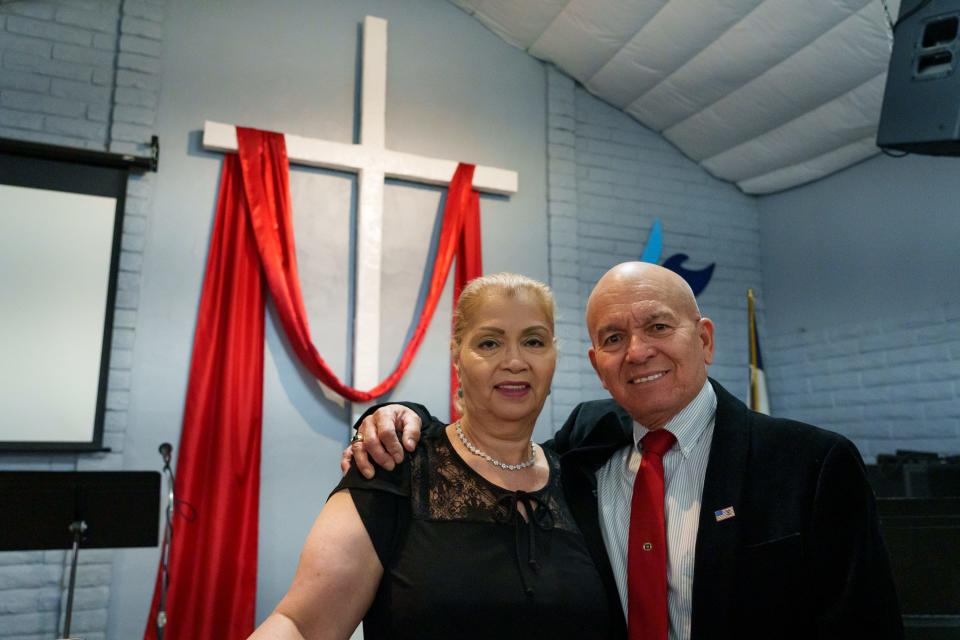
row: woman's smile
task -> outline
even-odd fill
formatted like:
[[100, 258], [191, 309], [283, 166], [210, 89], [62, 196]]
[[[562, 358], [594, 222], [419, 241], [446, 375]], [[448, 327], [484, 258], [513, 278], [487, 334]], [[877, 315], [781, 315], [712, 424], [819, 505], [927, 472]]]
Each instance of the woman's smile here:
[[501, 394], [509, 398], [523, 398], [530, 392], [531, 388], [530, 384], [525, 382], [511, 382], [513, 381], [496, 384], [494, 388]]

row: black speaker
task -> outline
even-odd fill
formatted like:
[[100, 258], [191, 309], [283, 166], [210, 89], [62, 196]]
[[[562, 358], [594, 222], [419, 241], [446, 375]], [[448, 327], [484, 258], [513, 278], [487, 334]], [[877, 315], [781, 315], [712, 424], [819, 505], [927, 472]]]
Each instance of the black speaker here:
[[903, 0], [894, 31], [894, 42], [889, 66], [877, 139], [878, 146], [912, 153], [930, 155], [960, 155], [960, 36], [960, 0]]

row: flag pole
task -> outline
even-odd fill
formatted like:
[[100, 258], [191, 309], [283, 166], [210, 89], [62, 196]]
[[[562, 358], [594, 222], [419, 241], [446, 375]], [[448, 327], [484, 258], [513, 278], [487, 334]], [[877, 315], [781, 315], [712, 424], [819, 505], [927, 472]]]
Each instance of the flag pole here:
[[749, 359], [750, 378], [749, 383], [750, 409], [757, 411], [759, 403], [757, 384], [757, 363], [756, 332], [754, 306], [754, 296], [752, 288], [748, 288], [747, 294], [748, 314]]

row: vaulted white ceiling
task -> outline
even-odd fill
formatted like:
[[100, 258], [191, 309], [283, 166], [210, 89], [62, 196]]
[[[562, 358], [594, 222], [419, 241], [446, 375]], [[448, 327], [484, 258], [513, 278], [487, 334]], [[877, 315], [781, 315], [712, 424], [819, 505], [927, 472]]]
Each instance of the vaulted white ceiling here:
[[896, 17], [900, 0], [590, 0], [451, 0], [509, 43], [559, 67], [600, 98], [620, 108], [666, 138], [715, 176], [735, 183], [747, 194], [771, 193], [820, 178], [878, 153], [875, 140], [892, 41], [889, 17]]

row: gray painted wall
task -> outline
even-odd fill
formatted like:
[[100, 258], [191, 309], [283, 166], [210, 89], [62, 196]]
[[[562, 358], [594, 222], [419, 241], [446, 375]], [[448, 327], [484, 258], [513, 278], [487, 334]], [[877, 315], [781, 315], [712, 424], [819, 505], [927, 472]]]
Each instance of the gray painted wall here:
[[760, 198], [760, 248], [768, 301], [763, 346], [773, 412], [831, 428], [852, 437], [867, 459], [902, 448], [949, 453], [960, 451], [960, 285], [957, 262], [960, 233], [960, 183], [956, 179], [960, 159], [913, 156], [896, 159], [879, 156], [820, 181], [779, 194]]
[[827, 328], [840, 324], [884, 318], [960, 300], [960, 281], [957, 262], [960, 221], [957, 209], [960, 198], [960, 159], [913, 156], [896, 159], [879, 156], [812, 184], [760, 198], [762, 264], [767, 290], [767, 322], [770, 333]]

